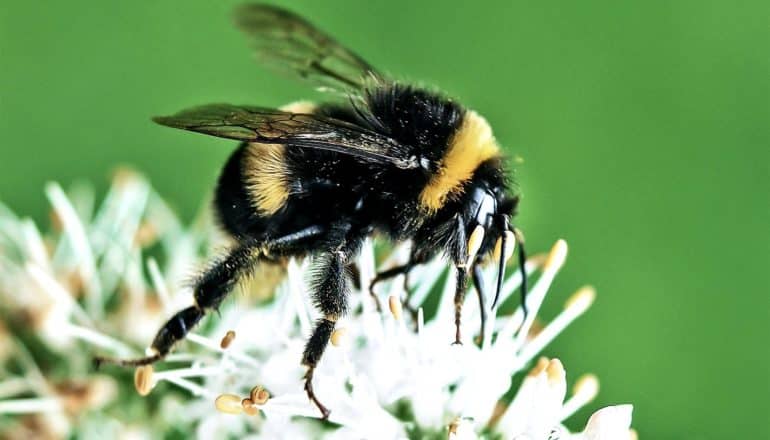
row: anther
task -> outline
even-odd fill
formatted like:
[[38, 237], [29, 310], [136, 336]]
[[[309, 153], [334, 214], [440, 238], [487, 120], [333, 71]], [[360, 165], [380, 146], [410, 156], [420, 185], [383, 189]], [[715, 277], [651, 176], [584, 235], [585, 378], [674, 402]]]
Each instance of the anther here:
[[545, 371], [549, 364], [550, 360], [545, 357], [540, 357], [534, 367], [529, 371], [528, 376], [533, 377], [538, 375], [542, 372]]
[[230, 346], [236, 335], [234, 331], [230, 329], [222, 339], [220, 343], [220, 348], [224, 350], [225, 349], [226, 349]]
[[389, 298], [389, 307], [392, 315], [397, 321], [401, 319], [402, 313], [402, 304], [398, 297], [391, 295]]
[[269, 400], [270, 396], [269, 392], [265, 390], [262, 386], [256, 386], [251, 390], [249, 399], [256, 405], [263, 405]]
[[591, 286], [584, 286], [574, 293], [565, 303], [564, 309], [576, 308], [583, 310], [589, 308], [594, 301], [596, 296], [596, 290]]
[[153, 379], [153, 374], [154, 370], [152, 365], [144, 365], [136, 368], [134, 376], [134, 384], [137, 391], [139, 395], [144, 396], [148, 395], [155, 386]]
[[248, 415], [253, 416], [257, 415], [259, 412], [258, 408], [255, 405], [253, 401], [249, 398], [244, 398], [241, 402], [242, 408], [243, 406], [243, 411]]
[[240, 414], [243, 410], [242, 400], [239, 396], [232, 394], [223, 394], [218, 396], [215, 400], [215, 406], [217, 410], [223, 413], [230, 414]]
[[544, 264], [544, 270], [552, 269], [557, 270], [563, 265], [566, 259], [568, 248], [566, 241], [560, 239], [554, 244], [549, 253]]
[[343, 327], [333, 330], [331, 335], [330, 340], [333, 346], [339, 347], [345, 344], [347, 337], [347, 329]]
[[587, 374], [580, 377], [576, 382], [573, 388], [573, 396], [580, 396], [580, 400], [587, 403], [594, 399], [598, 395], [599, 389], [599, 382], [596, 376], [591, 374]]

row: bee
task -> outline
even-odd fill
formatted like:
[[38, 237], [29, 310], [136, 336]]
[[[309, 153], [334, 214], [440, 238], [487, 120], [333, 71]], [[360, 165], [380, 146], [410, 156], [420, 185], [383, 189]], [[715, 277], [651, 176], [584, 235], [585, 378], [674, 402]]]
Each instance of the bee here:
[[304, 349], [302, 364], [307, 367], [303, 388], [325, 419], [330, 413], [313, 391], [313, 374], [335, 328], [335, 323], [348, 311], [349, 266], [366, 238], [376, 233], [395, 242], [411, 241], [409, 262], [376, 275], [370, 287], [383, 280], [403, 274], [441, 254], [454, 266], [456, 279], [454, 343], [462, 343], [460, 324], [466, 286], [472, 279], [481, 306], [483, 331], [487, 308], [480, 264], [490, 257], [497, 266], [496, 290], [491, 307], [496, 307], [507, 261], [516, 247], [522, 278], [522, 306], [526, 298], [525, 254], [521, 236], [512, 223], [520, 198], [512, 193], [500, 148], [485, 118], [438, 92], [392, 79], [298, 15], [273, 5], [251, 4], [236, 8], [235, 22], [253, 44], [261, 61], [332, 93], [329, 103], [298, 102], [279, 109], [246, 105], [212, 104], [184, 110], [174, 115], [153, 118], [160, 125], [241, 141], [224, 166], [215, 189], [214, 208], [221, 227], [236, 243], [226, 255], [216, 260], [194, 283], [194, 304], [176, 313], [154, 336], [151, 356], [130, 360], [97, 358], [97, 363], [115, 363], [131, 367], [159, 362], [210, 310], [216, 310], [238, 281], [257, 264], [315, 254], [317, 275], [311, 287], [313, 300], [321, 315]]

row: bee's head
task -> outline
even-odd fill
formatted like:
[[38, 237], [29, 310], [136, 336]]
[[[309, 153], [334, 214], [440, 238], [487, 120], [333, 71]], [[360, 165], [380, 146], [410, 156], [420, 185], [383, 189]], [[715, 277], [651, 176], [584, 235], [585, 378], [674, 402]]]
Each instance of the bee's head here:
[[468, 250], [465, 261], [470, 265], [480, 262], [486, 256], [495, 251], [496, 246], [500, 243], [506, 233], [513, 233], [513, 229], [510, 224], [510, 219], [514, 214], [519, 201], [518, 197], [508, 197], [502, 190], [482, 184], [470, 188], [466, 195], [466, 200], [461, 214]]
[[478, 180], [467, 189], [461, 217], [462, 226], [458, 225], [458, 233], [463, 237], [458, 237], [457, 243], [465, 243], [464, 249], [461, 245], [457, 250], [459, 254], [456, 263], [470, 271], [476, 265], [486, 260], [491, 260], [493, 264], [498, 265], [498, 275], [496, 292], [492, 307], [496, 305], [500, 293], [505, 266], [518, 244], [520, 261], [523, 265], [524, 255], [521, 243], [517, 243], [521, 237], [511, 225], [510, 220], [515, 214], [518, 206], [519, 198], [507, 196], [504, 185], [496, 185], [484, 180]]

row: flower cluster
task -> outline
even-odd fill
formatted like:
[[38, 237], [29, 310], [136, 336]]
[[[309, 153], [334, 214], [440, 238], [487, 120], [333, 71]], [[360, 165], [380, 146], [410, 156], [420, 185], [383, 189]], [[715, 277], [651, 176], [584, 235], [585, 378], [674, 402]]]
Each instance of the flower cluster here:
[[[135, 346], [145, 346], [166, 317], [192, 301], [190, 288], [184, 287], [191, 269], [203, 262], [218, 239], [205, 217], [186, 228], [144, 180], [132, 172], [121, 172], [98, 210], [88, 187], [75, 188], [67, 194], [55, 183], [45, 189], [53, 208], [52, 231], [44, 234], [31, 222], [0, 206], [0, 296], [3, 316], [0, 348], [0, 359], [7, 373], [0, 381], [0, 416], [18, 435], [45, 432], [54, 437], [105, 431], [145, 435], [174, 426], [208, 439], [230, 435], [270, 438], [407, 438], [622, 439], [633, 439], [630, 405], [610, 406], [595, 412], [582, 432], [571, 433], [562, 422], [598, 394], [598, 380], [589, 374], [578, 379], [568, 396], [566, 372], [560, 359], [536, 358], [546, 345], [589, 308], [596, 294], [590, 286], [579, 289], [555, 318], [544, 324], [536, 315], [567, 254], [567, 243], [558, 240], [548, 254], [530, 258], [524, 269], [536, 280], [528, 296], [526, 319], [520, 307], [505, 315], [490, 310], [484, 340], [452, 346], [454, 277], [448, 275], [446, 263], [439, 258], [411, 271], [408, 293], [400, 277], [377, 285], [376, 294], [387, 308], [379, 312], [366, 288], [377, 271], [401, 263], [409, 256], [406, 243], [388, 251], [368, 240], [356, 262], [359, 289], [352, 289], [350, 315], [341, 319], [314, 377], [315, 391], [332, 411], [328, 422], [317, 421], [321, 414], [308, 400], [300, 384], [304, 371], [299, 362], [306, 338], [316, 317], [306, 285], [313, 259], [289, 261], [285, 269], [262, 269], [212, 318], [161, 364], [138, 370], [134, 377], [137, 393], [127, 391], [128, 376], [110, 370], [94, 375], [88, 368], [90, 356], [98, 352], [119, 356], [136, 356]], [[474, 291], [469, 291], [463, 311], [463, 335], [479, 334], [480, 312]], [[117, 422], [116, 411], [154, 398], [161, 410], [127, 422]], [[503, 285], [501, 303], [516, 293], [522, 281], [519, 271], [511, 270]], [[516, 373], [525, 375], [512, 399], [503, 398], [512, 388]], [[491, 287], [496, 269], [490, 266], [483, 280]], [[265, 293], [256, 296], [243, 294], [257, 290]], [[166, 381], [174, 386], [156, 387]]]

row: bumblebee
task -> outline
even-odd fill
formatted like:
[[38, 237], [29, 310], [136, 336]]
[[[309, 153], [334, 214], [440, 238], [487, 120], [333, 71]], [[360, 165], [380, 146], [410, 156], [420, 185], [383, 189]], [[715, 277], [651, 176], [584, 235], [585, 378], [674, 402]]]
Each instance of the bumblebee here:
[[[335, 328], [336, 321], [348, 311], [348, 266], [367, 237], [377, 233], [395, 242], [409, 240], [413, 244], [408, 263], [378, 274], [371, 284], [402, 274], [442, 253], [454, 266], [456, 279], [454, 343], [461, 343], [461, 311], [468, 281], [472, 279], [481, 303], [483, 332], [487, 306], [481, 280], [481, 264], [489, 255], [498, 267], [493, 309], [500, 293], [506, 262], [516, 248], [523, 280], [525, 255], [521, 237], [510, 221], [516, 213], [519, 197], [512, 196], [500, 149], [485, 118], [437, 92], [393, 80], [299, 16], [278, 7], [258, 4], [236, 8], [235, 23], [248, 36], [262, 62], [336, 94], [337, 99], [320, 105], [302, 101], [279, 109], [223, 104], [204, 105], [154, 119], [158, 124], [242, 142], [224, 166], [215, 191], [214, 210], [221, 226], [236, 242], [227, 255], [215, 261], [194, 283], [194, 304], [178, 312], [160, 329], [151, 345], [154, 355], [140, 359], [124, 360], [97, 358], [98, 363], [108, 362], [134, 366], [160, 361], [208, 311], [216, 310], [237, 282], [257, 264], [308, 255], [317, 255], [317, 274], [310, 291], [321, 316], [305, 346], [302, 362], [307, 368], [304, 387], [310, 399], [326, 418], [329, 412], [313, 392], [312, 376]], [[522, 305], [526, 294], [526, 283], [522, 291]]]

